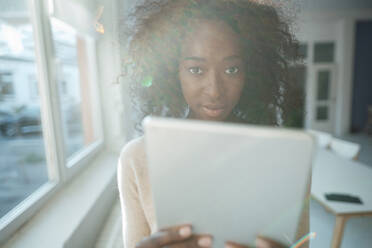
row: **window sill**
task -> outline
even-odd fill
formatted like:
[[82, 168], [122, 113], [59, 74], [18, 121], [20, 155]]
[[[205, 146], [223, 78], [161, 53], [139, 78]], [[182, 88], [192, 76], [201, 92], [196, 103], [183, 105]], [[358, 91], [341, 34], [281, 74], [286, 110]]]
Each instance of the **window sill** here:
[[105, 151], [98, 155], [94, 162], [74, 178], [51, 198], [46, 205], [25, 224], [4, 244], [3, 248], [38, 247], [92, 247], [96, 240], [97, 235], [102, 227], [115, 199], [117, 194], [116, 188], [116, 169], [118, 154]]

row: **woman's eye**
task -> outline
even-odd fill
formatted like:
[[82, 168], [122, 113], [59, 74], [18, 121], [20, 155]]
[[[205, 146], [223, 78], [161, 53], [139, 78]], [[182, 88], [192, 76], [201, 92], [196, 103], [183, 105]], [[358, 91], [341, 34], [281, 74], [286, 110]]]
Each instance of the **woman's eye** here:
[[199, 67], [191, 67], [190, 69], [189, 67], [189, 72], [193, 74], [202, 74], [203, 72], [201, 68]]
[[239, 68], [237, 67], [230, 67], [226, 69], [225, 72], [227, 74], [235, 74], [239, 72]]

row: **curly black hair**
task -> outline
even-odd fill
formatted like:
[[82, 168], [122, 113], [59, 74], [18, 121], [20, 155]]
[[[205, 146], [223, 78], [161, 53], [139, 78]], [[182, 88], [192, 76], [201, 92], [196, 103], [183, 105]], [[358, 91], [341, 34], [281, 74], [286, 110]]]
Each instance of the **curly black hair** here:
[[129, 77], [132, 103], [139, 115], [137, 126], [144, 117], [150, 115], [184, 118], [186, 113], [187, 105], [182, 92], [178, 72], [178, 67], [181, 51], [181, 44], [187, 34], [191, 29], [192, 21], [203, 19], [221, 20], [228, 24], [239, 36], [243, 45], [243, 53], [246, 63], [246, 80], [241, 97], [233, 112], [239, 122], [255, 124], [295, 126], [301, 116], [303, 95], [298, 81], [290, 68], [300, 59], [298, 51], [298, 43], [292, 34], [287, 20], [279, 14], [278, 7], [271, 3], [252, 0], [147, 0], [138, 5], [122, 25], [122, 33], [129, 41], [128, 52], [126, 56], [124, 65], [125, 75]]

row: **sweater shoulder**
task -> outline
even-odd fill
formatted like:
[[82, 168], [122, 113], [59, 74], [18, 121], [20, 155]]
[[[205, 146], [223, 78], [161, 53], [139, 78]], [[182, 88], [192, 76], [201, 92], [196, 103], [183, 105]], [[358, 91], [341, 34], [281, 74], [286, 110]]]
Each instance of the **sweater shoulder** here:
[[124, 147], [123, 147], [120, 154], [119, 163], [119, 167], [125, 171], [125, 170], [130, 169], [127, 167], [132, 167], [132, 169], [136, 170], [141, 169], [146, 161], [144, 137], [142, 136], [129, 141]]

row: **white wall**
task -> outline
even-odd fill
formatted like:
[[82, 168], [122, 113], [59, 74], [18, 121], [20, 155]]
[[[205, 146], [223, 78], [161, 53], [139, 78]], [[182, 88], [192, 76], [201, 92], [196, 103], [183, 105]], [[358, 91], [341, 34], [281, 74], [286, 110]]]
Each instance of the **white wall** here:
[[370, 0], [298, 0], [296, 1], [302, 2], [305, 10], [309, 11], [322, 10], [331, 11], [340, 10], [361, 9], [368, 8], [372, 8], [372, 1]]
[[99, 80], [99, 88], [102, 106], [102, 115], [104, 122], [104, 134], [107, 147], [111, 150], [118, 151], [123, 147], [127, 138], [127, 128], [129, 124], [125, 121], [127, 113], [126, 111], [129, 95], [124, 85], [119, 78], [121, 73], [120, 68], [121, 64], [120, 51], [120, 46], [118, 38], [119, 2], [121, 5], [122, 1], [106, 0], [96, 0], [97, 9], [103, 6], [104, 10], [102, 17], [99, 21], [105, 27], [105, 33], [98, 36], [97, 45], [97, 57]]
[[50, 0], [50, 10], [54, 16], [60, 19], [74, 27], [76, 29], [92, 35], [97, 35], [94, 28], [94, 21], [97, 13], [97, 9], [95, 1], [89, 0]]

